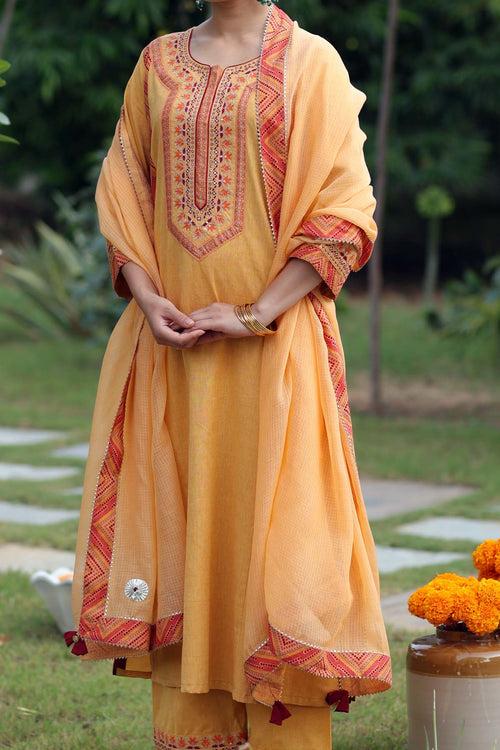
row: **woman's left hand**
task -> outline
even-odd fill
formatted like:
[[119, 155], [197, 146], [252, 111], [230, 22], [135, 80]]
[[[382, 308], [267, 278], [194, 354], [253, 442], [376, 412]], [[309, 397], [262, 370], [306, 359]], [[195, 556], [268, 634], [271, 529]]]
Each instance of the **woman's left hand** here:
[[189, 317], [195, 321], [196, 328], [205, 330], [207, 332], [200, 336], [195, 345], [197, 346], [203, 343], [211, 342], [223, 338], [242, 338], [256, 335], [240, 322], [234, 311], [234, 304], [219, 302], [214, 302], [208, 306], [189, 313]]

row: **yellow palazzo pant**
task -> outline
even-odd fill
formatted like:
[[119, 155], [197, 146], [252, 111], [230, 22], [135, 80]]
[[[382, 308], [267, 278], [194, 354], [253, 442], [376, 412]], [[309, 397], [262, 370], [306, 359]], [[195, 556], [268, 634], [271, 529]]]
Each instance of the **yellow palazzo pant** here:
[[168, 686], [156, 681], [153, 673], [152, 686], [154, 746], [158, 750], [173, 750], [179, 748], [186, 750], [236, 750], [243, 748], [250, 750], [330, 750], [332, 746], [331, 724], [332, 714], [330, 707], [303, 706], [288, 704], [291, 715], [280, 725], [269, 723], [270, 707], [260, 703], [245, 703], [234, 700], [230, 692], [213, 688], [205, 693], [184, 693], [180, 688]]

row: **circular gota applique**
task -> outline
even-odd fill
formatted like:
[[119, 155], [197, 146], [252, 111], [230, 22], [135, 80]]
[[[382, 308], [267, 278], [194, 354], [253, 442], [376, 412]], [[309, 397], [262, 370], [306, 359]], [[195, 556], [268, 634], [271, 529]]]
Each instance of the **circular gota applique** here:
[[132, 600], [137, 601], [144, 601], [148, 595], [149, 591], [148, 585], [145, 580], [133, 578], [127, 581], [124, 588], [124, 593], [126, 597]]

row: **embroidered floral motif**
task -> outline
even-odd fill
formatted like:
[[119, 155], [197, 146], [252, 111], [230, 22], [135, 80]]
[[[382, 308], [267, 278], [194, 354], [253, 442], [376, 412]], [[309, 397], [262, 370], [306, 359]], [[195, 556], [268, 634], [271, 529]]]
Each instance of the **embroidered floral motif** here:
[[170, 34], [153, 42], [151, 52], [156, 71], [162, 82], [170, 91], [162, 113], [163, 142], [167, 215], [169, 228], [183, 246], [195, 257], [200, 260], [217, 247], [243, 230], [245, 178], [246, 132], [250, 97], [256, 87], [257, 59], [224, 68], [202, 64], [190, 56], [189, 41], [192, 29]]
[[156, 750], [176, 750], [180, 748], [184, 750], [238, 750], [239, 746], [247, 740], [247, 735], [243, 731], [232, 734], [225, 735], [221, 734], [205, 735], [173, 735], [154, 728], [154, 741]]

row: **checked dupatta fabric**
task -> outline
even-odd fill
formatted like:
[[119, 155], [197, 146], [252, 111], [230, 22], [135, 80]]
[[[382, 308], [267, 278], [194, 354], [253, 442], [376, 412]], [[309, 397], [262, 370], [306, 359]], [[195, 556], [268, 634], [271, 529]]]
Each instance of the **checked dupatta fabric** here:
[[[366, 96], [352, 85], [338, 53], [325, 39], [304, 30], [277, 7], [270, 6], [259, 59], [256, 100], [260, 156], [270, 224], [276, 247], [269, 283], [291, 256], [313, 263], [324, 283], [278, 318], [278, 333], [264, 340], [259, 413], [259, 446], [254, 531], [245, 606], [246, 675], [253, 699], [271, 706], [281, 695], [286, 667], [304, 670], [318, 680], [335, 678], [351, 697], [384, 690], [391, 686], [391, 660], [381, 609], [375, 545], [366, 514], [355, 459], [343, 352], [334, 301], [350, 271], [360, 269], [368, 260], [377, 233], [372, 214], [375, 203], [363, 154], [364, 135], [357, 119]], [[110, 659], [141, 663], [147, 676], [147, 659], [152, 651], [183, 640], [183, 583], [186, 520], [168, 430], [162, 419], [166, 397], [164, 361], [133, 298], [113, 330], [103, 361], [92, 426], [89, 457], [86, 466], [73, 587], [73, 612], [81, 659]], [[142, 55], [127, 91], [113, 143], [103, 165], [96, 195], [101, 229], [108, 243], [112, 276], [115, 281], [120, 263], [130, 259], [146, 270], [162, 295], [164, 287], [155, 253], [152, 188], [139, 166], [143, 145], [137, 142], [133, 125], [134, 97], [148, 96], [148, 82], [155, 73], [149, 45]], [[139, 564], [150, 589], [145, 599], [123, 596], [124, 584], [134, 578]], [[141, 407], [151, 442], [151, 454], [127, 424]], [[151, 455], [155, 491], [149, 491], [143, 475]], [[136, 393], [154, 393], [155, 398], [138, 405]], [[158, 493], [169, 502], [156, 502]]]

